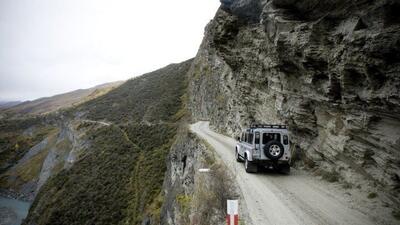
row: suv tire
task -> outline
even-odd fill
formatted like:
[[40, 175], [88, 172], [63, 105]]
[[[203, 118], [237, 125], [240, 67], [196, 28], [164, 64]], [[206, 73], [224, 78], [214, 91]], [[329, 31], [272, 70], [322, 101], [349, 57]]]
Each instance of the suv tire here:
[[237, 149], [235, 149], [235, 157], [237, 162], [243, 162], [243, 160], [239, 154]]
[[283, 156], [284, 152], [284, 148], [282, 144], [279, 141], [273, 140], [269, 142], [264, 146], [264, 154], [270, 159], [274, 161], [279, 159]]
[[245, 171], [248, 173], [257, 173], [258, 169], [258, 166], [252, 162], [247, 159], [247, 155], [245, 158]]

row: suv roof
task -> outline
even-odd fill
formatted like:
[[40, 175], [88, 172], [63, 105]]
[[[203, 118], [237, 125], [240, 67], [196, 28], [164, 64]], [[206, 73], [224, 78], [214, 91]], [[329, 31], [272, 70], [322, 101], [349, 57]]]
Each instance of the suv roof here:
[[251, 127], [244, 130], [244, 131], [252, 133], [256, 131], [276, 132], [283, 133], [288, 133], [288, 127], [287, 125], [283, 125], [265, 124], [253, 124], [249, 126]]
[[254, 124], [250, 125], [251, 130], [252, 129], [259, 128], [264, 128], [279, 129], [288, 129], [288, 126], [286, 125], [266, 124]]

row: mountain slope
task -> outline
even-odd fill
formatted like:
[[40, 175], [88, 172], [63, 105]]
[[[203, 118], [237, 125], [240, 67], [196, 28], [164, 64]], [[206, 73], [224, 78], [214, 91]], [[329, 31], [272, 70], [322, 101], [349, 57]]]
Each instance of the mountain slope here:
[[[18, 144], [21, 151], [15, 156], [13, 149], [18, 141], [10, 142], [1, 153], [10, 155], [4, 163], [4, 169], [0, 175], [0, 187], [14, 190], [30, 198], [36, 197], [24, 224], [140, 224], [144, 221], [159, 221], [162, 201], [161, 189], [166, 169], [165, 161], [176, 134], [181, 119], [184, 114], [183, 101], [186, 88], [186, 75], [192, 62], [190, 60], [179, 64], [173, 64], [161, 69], [130, 80], [101, 96], [72, 108], [28, 119], [20, 119], [2, 120], [1, 133], [6, 134], [13, 131], [19, 141], [20, 137], [35, 137], [27, 144]], [[49, 127], [47, 132], [37, 136], [36, 132], [43, 127]]]
[[30, 114], [36, 115], [40, 114], [53, 112], [63, 108], [67, 108], [72, 106], [77, 105], [103, 95], [117, 87], [123, 83], [122, 81], [108, 83], [96, 86], [92, 88], [86, 89], [82, 89], [50, 97], [41, 98], [36, 100], [31, 101], [23, 102], [12, 107], [9, 107], [1, 113], [14, 114], [21, 114], [25, 115]]
[[127, 201], [130, 194], [129, 181], [133, 170], [135, 166], [136, 154], [139, 150], [135, 145], [125, 138], [121, 130], [114, 126], [109, 127], [101, 127], [92, 132], [90, 136], [91, 142], [90, 153], [68, 170], [64, 170], [49, 180], [43, 187], [39, 193], [32, 207], [25, 223], [28, 224], [116, 224], [124, 219], [127, 215], [126, 209], [128, 206]]
[[142, 76], [129, 80], [121, 86], [105, 95], [88, 102], [72, 110], [82, 112], [86, 118], [93, 120], [104, 120], [117, 123], [134, 122], [146, 121], [152, 123], [160, 122], [168, 119], [175, 114], [181, 103], [180, 98], [185, 88], [184, 78], [180, 77], [187, 71], [191, 61], [180, 64], [173, 64], [164, 68]]

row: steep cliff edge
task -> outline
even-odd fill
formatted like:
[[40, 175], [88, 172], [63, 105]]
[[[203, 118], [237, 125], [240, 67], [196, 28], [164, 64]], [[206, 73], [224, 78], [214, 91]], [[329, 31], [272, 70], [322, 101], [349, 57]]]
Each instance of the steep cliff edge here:
[[[235, 182], [234, 175], [218, 156], [212, 146], [208, 143], [201, 139], [195, 134], [188, 130], [188, 127], [184, 126], [178, 133], [177, 137], [171, 149], [167, 162], [168, 167], [164, 182], [164, 194], [165, 198], [161, 213], [161, 224], [168, 224], [172, 225], [187, 224], [205, 225], [214, 224], [224, 224], [226, 212], [226, 199], [239, 199], [241, 193]], [[242, 223], [251, 224], [249, 219], [246, 214], [246, 206], [241, 204], [241, 219]], [[201, 173], [200, 169], [208, 169], [209, 171]]]
[[189, 108], [195, 120], [206, 119], [211, 121], [211, 125], [221, 132], [236, 135], [241, 129], [254, 122], [269, 123], [284, 123], [289, 124], [294, 155], [305, 165], [312, 168], [318, 173], [327, 173], [360, 188], [370, 185], [379, 185], [398, 199], [400, 184], [400, 20], [396, 14], [400, 7], [397, 1], [350, 1], [342, 0], [330, 1], [302, 0], [298, 1], [282, 0], [259, 1], [253, 0], [222, 1], [223, 5], [212, 22], [206, 27], [206, 35], [189, 73]]

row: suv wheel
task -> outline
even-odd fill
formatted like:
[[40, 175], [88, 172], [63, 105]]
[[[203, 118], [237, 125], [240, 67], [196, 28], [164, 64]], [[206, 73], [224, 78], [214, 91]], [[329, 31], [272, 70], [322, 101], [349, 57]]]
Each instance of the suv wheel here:
[[277, 160], [281, 158], [283, 156], [284, 152], [284, 148], [282, 144], [279, 141], [273, 140], [269, 142], [264, 146], [264, 153], [269, 159], [273, 160]]
[[245, 171], [248, 173], [256, 173], [258, 168], [257, 165], [247, 159], [247, 155], [245, 158]]
[[235, 157], [237, 162], [243, 162], [242, 158], [241, 157], [239, 154], [237, 148], [235, 151]]

